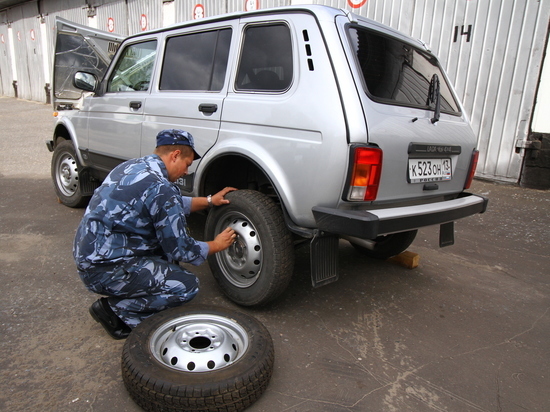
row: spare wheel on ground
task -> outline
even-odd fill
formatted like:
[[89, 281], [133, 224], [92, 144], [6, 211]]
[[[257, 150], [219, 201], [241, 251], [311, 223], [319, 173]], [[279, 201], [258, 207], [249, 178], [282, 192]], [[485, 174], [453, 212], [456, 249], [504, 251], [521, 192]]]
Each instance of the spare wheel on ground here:
[[126, 387], [133, 400], [146, 411], [242, 411], [256, 401], [265, 390], [271, 377], [274, 361], [274, 351], [271, 337], [267, 329], [256, 319], [246, 314], [223, 308], [194, 305], [184, 305], [163, 311], [147, 319], [134, 329], [126, 341], [122, 352], [122, 376]]

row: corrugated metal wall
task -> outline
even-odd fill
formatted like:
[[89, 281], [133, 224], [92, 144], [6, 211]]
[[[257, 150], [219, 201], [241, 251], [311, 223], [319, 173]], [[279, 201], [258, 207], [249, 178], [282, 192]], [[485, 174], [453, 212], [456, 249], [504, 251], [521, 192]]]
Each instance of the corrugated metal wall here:
[[526, 141], [543, 53], [543, 48], [548, 27], [549, 1], [526, 1], [504, 0], [469, 1], [452, 0], [438, 1], [436, 5], [431, 0], [416, 0], [410, 35], [421, 39], [430, 45], [440, 59], [468, 113], [477, 136], [481, 154], [478, 169], [478, 175], [516, 182], [521, 171], [522, 155], [521, 150], [516, 150], [516, 140]]
[[0, 95], [14, 97], [14, 91], [11, 83], [13, 80], [11, 73], [12, 71], [11, 66], [12, 62], [12, 58], [9, 45], [10, 43], [9, 38], [10, 34], [10, 30], [8, 30], [7, 19], [7, 12], [0, 12]]
[[175, 0], [176, 10], [176, 21], [184, 21], [204, 17], [209, 17], [227, 13], [247, 11], [283, 6], [288, 6], [291, 2], [287, 0], [209, 0], [195, 1]]
[[[163, 27], [163, 22], [175, 22], [256, 8], [265, 8], [304, 3], [323, 4], [349, 10], [390, 26], [427, 43], [442, 62], [471, 120], [481, 153], [477, 174], [486, 178], [514, 182], [519, 180], [524, 149], [516, 149], [517, 143], [527, 139], [550, 17], [550, 0], [272, 0], [175, 0], [167, 3], [162, 0], [42, 0], [38, 2], [29, 2], [0, 13], [0, 35], [5, 40], [0, 45], [0, 94], [14, 96], [12, 81], [17, 78], [19, 98], [45, 101], [44, 84], [50, 81], [44, 77], [48, 70], [30, 70], [52, 62], [54, 20], [56, 15], [81, 24], [90, 24], [100, 29], [126, 35]], [[40, 46], [44, 32], [48, 38], [46, 51]], [[14, 78], [12, 71], [12, 61], [18, 67]], [[12, 35], [13, 54], [10, 49], [10, 31]], [[42, 20], [38, 18], [39, 11], [45, 16]], [[40, 27], [41, 21], [46, 25], [46, 29]], [[86, 4], [93, 6], [91, 11]], [[11, 29], [6, 28], [9, 21]]]
[[[548, 28], [550, 12], [550, 0], [370, 0], [365, 2], [360, 0], [327, 0], [314, 3], [343, 8], [388, 25], [428, 44], [433, 52], [438, 56], [469, 116], [478, 139], [480, 157], [477, 172], [477, 176], [517, 183], [520, 176], [524, 149], [516, 149], [527, 139]], [[352, 7], [362, 3], [361, 7]]]
[[[41, 35], [40, 20], [37, 19], [37, 4], [33, 2], [29, 2], [24, 4], [17, 8], [8, 10], [6, 14], [6, 20], [11, 23], [11, 35], [8, 36], [8, 40], [12, 42], [13, 52], [10, 49], [10, 77], [7, 82], [12, 84], [12, 92], [8, 95], [14, 95], [13, 82], [16, 79], [17, 95], [28, 100], [46, 101], [46, 93], [44, 89], [46, 81], [43, 68], [44, 67], [43, 54], [48, 52], [48, 50], [44, 50], [40, 41]], [[15, 73], [12, 72], [15, 64]], [[6, 82], [2, 80], [3, 85]]]
[[125, 36], [126, 35], [135, 33], [129, 31], [129, 17], [127, 3], [123, 0], [118, 1], [113, 1], [107, 4], [104, 4], [95, 8], [97, 29], [107, 31]]
[[227, 13], [229, 12], [227, 0], [202, 0], [204, 1], [197, 2], [175, 1], [176, 11], [176, 17], [175, 21], [184, 21], [197, 19], [205, 17], [209, 17]]
[[[23, 64], [19, 67], [19, 77], [22, 81], [21, 82], [22, 91], [30, 96], [30, 100], [40, 101], [46, 97], [45, 84], [50, 81], [45, 78], [45, 74], [43, 60], [43, 53], [49, 52], [43, 49], [40, 40], [41, 35], [40, 20], [36, 17], [35, 6], [31, 3], [27, 3], [23, 9], [23, 29], [21, 35], [21, 42], [25, 44], [26, 56], [20, 56], [20, 60]], [[24, 88], [27, 81], [29, 85], [29, 89]]]
[[158, 1], [142, 0], [127, 0], [128, 8], [128, 18], [129, 24], [128, 28], [130, 33], [138, 33], [142, 31], [160, 28], [162, 27], [162, 2]]
[[49, 0], [51, 1], [41, 3], [39, 12], [43, 15], [36, 17], [42, 20], [45, 27], [42, 31], [42, 35], [45, 34], [48, 38], [42, 39], [48, 46], [48, 52], [44, 55], [48, 65], [47, 70], [50, 77], [45, 81], [51, 85], [51, 69], [53, 66], [53, 58], [55, 47], [55, 16], [59, 16], [71, 21], [81, 24], [87, 24], [86, 5], [85, 0], [74, 0], [70, 2], [62, 0]]

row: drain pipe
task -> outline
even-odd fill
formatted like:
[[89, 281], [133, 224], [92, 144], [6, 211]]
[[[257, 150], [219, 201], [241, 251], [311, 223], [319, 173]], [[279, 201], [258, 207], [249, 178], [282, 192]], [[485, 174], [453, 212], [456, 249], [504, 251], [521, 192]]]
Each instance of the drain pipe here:
[[15, 97], [15, 98], [19, 98], [18, 97], [17, 80], [14, 80], [12, 83], [14, 89]]
[[50, 83], [46, 83], [44, 88], [46, 96], [46, 104], [51, 104], [51, 94]]

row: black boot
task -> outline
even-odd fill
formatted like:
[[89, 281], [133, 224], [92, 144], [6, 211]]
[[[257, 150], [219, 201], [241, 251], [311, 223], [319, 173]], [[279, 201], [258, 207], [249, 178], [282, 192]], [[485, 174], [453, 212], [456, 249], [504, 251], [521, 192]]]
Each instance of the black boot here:
[[109, 305], [107, 298], [100, 298], [90, 306], [89, 311], [94, 320], [100, 323], [111, 337], [115, 339], [126, 339], [132, 329], [124, 323], [114, 312]]

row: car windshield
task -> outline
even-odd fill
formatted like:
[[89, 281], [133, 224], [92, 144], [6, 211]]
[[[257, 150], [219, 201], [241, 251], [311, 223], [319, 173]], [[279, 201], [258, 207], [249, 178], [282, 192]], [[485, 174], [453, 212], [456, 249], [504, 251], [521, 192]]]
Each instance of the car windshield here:
[[350, 27], [348, 31], [350, 40], [368, 93], [373, 100], [383, 103], [409, 106], [435, 110], [436, 100], [431, 92], [433, 88], [432, 79], [439, 79], [440, 105], [442, 112], [456, 115], [460, 114], [460, 109], [443, 74], [436, 58], [432, 55], [414, 47], [407, 43], [360, 27]]

